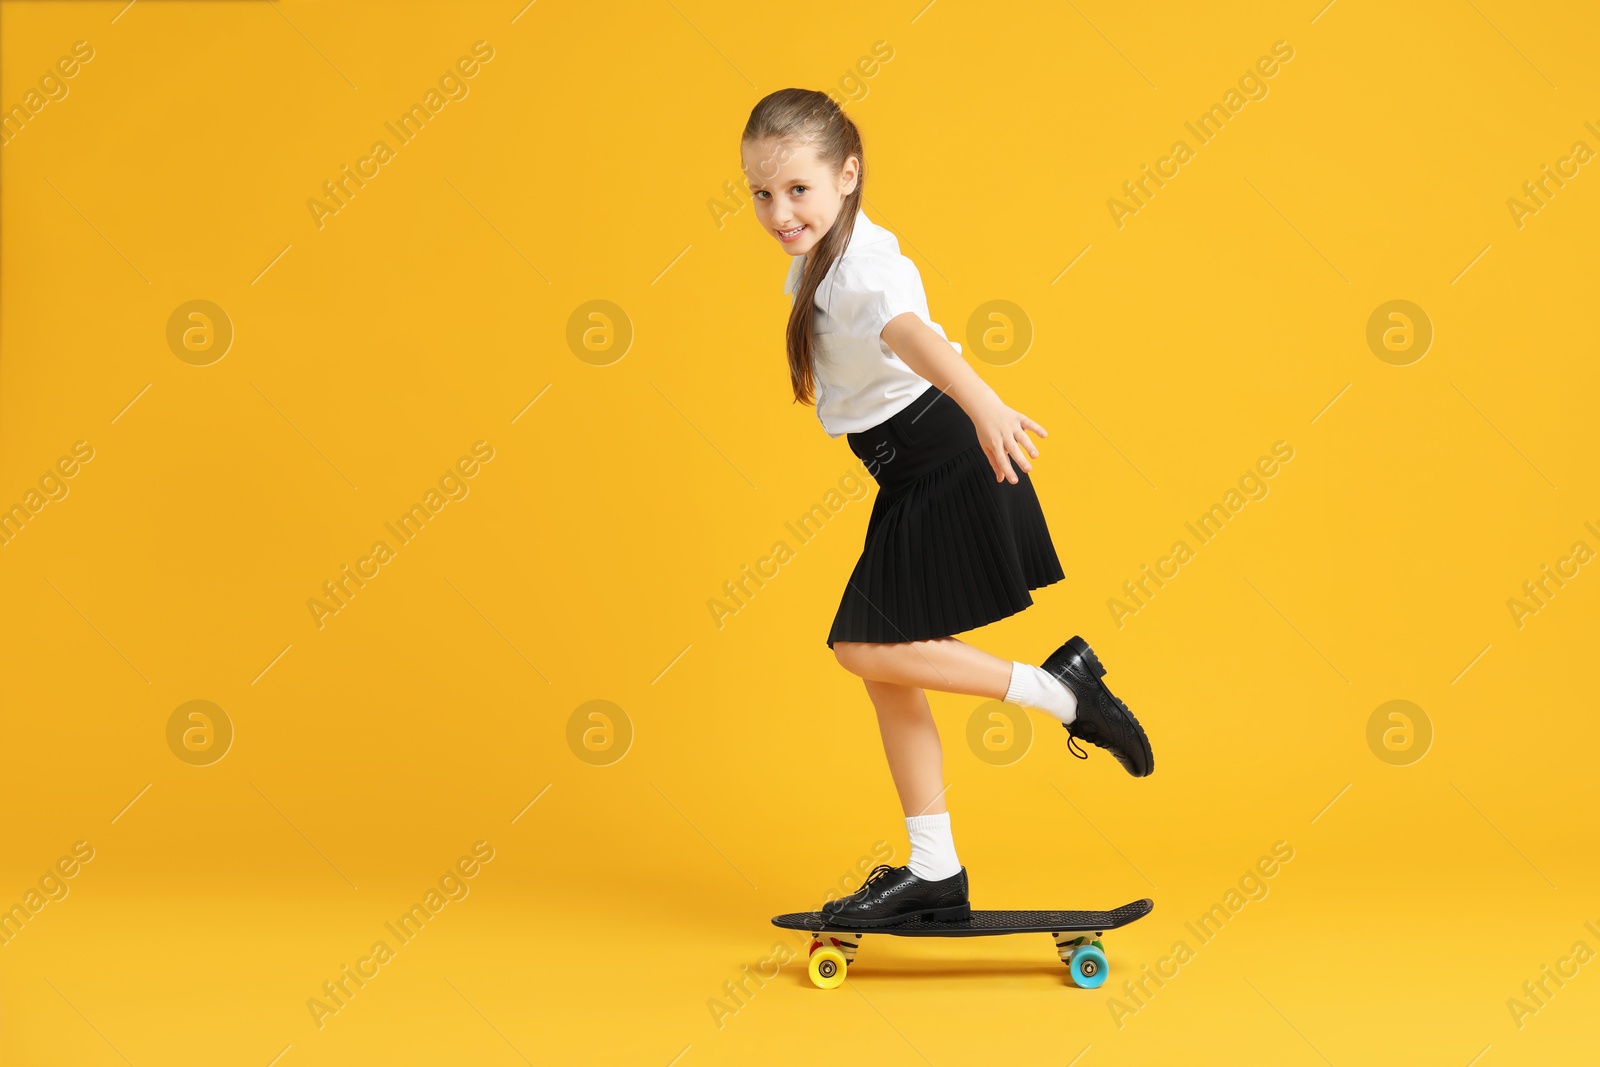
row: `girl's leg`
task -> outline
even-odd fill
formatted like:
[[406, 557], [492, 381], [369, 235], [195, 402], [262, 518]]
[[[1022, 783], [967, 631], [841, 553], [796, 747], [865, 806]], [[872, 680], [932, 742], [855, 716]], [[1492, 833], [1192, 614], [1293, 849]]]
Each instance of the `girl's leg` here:
[[892, 776], [906, 817], [945, 813], [941, 743], [926, 695], [920, 688], [866, 678], [865, 685], [877, 712], [881, 736]]
[[835, 642], [833, 648], [840, 665], [868, 681], [989, 698], [1041, 710], [1069, 725], [1076, 719], [1078, 703], [1076, 692], [1039, 667], [999, 658], [950, 636], [930, 640], [893, 643]]
[[[878, 715], [883, 744], [904, 812], [911, 853], [906, 866], [916, 878], [939, 883], [961, 874], [962, 869], [952, 837], [949, 816], [944, 800], [941, 743], [925, 692], [918, 688], [871, 680], [864, 681]], [[960, 885], [961, 905], [965, 905], [965, 881]]]
[[984, 697], [1044, 711], [1066, 725], [1075, 740], [1081, 738], [1112, 753], [1133, 776], [1150, 775], [1154, 765], [1147, 736], [1130, 710], [1101, 680], [1106, 671], [1081, 637], [1074, 637], [1049, 657], [1050, 670], [1026, 663], [1001, 659], [950, 636], [931, 640], [889, 643], [835, 641], [832, 648], [841, 666], [866, 680], [871, 692], [874, 683]]
[[999, 700], [1006, 696], [1012, 675], [1013, 662], [999, 658], [952, 637], [931, 640], [893, 643], [835, 642], [833, 649], [840, 664], [867, 681], [870, 693], [874, 682], [976, 696]]

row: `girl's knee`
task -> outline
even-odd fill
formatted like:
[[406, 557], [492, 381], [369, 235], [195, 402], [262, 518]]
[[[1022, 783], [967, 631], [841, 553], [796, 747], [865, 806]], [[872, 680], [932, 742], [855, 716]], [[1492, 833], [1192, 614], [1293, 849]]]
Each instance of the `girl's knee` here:
[[842, 667], [851, 673], [861, 675], [864, 667], [864, 645], [858, 642], [835, 641], [833, 648], [836, 659]]

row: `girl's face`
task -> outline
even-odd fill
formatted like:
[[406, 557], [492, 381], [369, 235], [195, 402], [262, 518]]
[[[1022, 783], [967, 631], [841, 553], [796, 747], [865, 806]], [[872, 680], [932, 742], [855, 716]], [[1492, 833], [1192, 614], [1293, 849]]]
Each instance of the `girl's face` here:
[[775, 141], [746, 142], [741, 149], [743, 168], [753, 195], [758, 221], [791, 255], [800, 255], [816, 247], [837, 219], [846, 197], [856, 188], [860, 165], [855, 155], [847, 158], [839, 174], [818, 159], [812, 145], [791, 146]]

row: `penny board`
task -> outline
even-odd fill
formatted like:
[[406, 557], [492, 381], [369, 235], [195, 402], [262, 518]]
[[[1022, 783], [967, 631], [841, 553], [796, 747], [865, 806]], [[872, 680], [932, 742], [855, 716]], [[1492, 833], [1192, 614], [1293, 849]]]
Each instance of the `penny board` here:
[[938, 920], [912, 919], [894, 925], [879, 927], [863, 927], [830, 925], [819, 912], [788, 913], [772, 918], [773, 926], [817, 933], [880, 934], [939, 937], [962, 936], [981, 936], [1026, 933], [1100, 932], [1125, 926], [1149, 914], [1153, 909], [1153, 900], [1144, 898], [1107, 911], [1079, 910], [1052, 911], [1042, 910], [974, 910], [967, 920]]

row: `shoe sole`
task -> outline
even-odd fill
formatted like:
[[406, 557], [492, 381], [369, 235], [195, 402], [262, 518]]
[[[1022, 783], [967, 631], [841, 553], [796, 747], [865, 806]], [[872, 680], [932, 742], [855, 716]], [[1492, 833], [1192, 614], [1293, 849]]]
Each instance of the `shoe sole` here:
[[950, 921], [959, 921], [969, 919], [971, 915], [970, 905], [962, 905], [921, 911], [913, 911], [900, 915], [877, 919], [856, 919], [833, 916], [825, 917], [826, 924], [843, 927], [862, 929], [881, 928], [915, 920]]
[[[1126, 717], [1142, 749], [1145, 770], [1143, 774], [1137, 774], [1125, 767], [1133, 777], [1146, 777], [1153, 773], [1153, 753], [1144, 729], [1127, 705], [1100, 681], [1108, 672], [1082, 636], [1073, 636], [1046, 663], [1057, 663], [1064, 668], [1074, 657], [1087, 666], [1100, 687]], [[1048, 670], [1066, 685], [1068, 680], [1047, 666]]]

